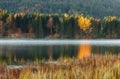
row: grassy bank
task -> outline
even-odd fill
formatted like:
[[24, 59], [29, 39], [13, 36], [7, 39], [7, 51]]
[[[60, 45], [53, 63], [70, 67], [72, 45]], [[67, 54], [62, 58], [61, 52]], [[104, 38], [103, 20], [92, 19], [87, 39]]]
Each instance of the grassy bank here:
[[55, 62], [51, 60], [47, 62], [41, 61], [40, 62], [37, 60], [34, 62], [29, 63], [22, 65], [24, 66], [19, 67], [15, 67], [9, 66], [3, 62], [0, 66], [0, 79], [119, 79], [120, 75], [120, 56], [112, 55], [105, 55], [103, 56], [98, 55], [94, 56], [80, 60], [75, 58], [61, 58], [56, 61]]

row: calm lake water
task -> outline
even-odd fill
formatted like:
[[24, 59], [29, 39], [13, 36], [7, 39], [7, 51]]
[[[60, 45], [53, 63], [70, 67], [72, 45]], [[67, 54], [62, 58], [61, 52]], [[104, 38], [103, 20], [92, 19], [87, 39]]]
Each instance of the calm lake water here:
[[[0, 43], [0, 58], [5, 59], [9, 58], [10, 55], [13, 59], [14, 57], [19, 58], [23, 58], [27, 60], [34, 60], [36, 58], [43, 59], [41, 58], [48, 59], [51, 57], [54, 59], [60, 58], [61, 56], [70, 57], [78, 57], [78, 54], [81, 49], [84, 53], [85, 51], [83, 50], [88, 50], [87, 52], [91, 53], [92, 54], [101, 54], [110, 53], [119, 54], [120, 52], [120, 40], [113, 40], [115, 39], [109, 40], [110, 39], [106, 40], [101, 39], [97, 40], [45, 40], [47, 39], [39, 40], [30, 40], [24, 39], [26, 40], [22, 39], [4, 39], [2, 40], [1, 38]], [[88, 45], [89, 46], [84, 46], [84, 45]], [[85, 47], [82, 47], [83, 46]]]

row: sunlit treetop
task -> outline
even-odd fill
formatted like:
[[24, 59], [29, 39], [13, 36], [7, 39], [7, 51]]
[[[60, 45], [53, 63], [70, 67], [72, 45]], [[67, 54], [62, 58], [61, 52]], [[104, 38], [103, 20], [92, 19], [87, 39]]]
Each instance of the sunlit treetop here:
[[78, 21], [77, 19], [78, 25], [80, 28], [81, 29], [84, 31], [86, 31], [91, 25], [91, 18], [82, 16], [83, 15], [78, 16]]
[[6, 10], [0, 10], [0, 19], [6, 18], [8, 14], [8, 11]]
[[104, 21], [106, 22], [109, 22], [117, 20], [117, 17], [115, 16], [107, 16], [109, 17], [104, 17]]
[[64, 16], [65, 18], [69, 17], [69, 15], [65, 13]]

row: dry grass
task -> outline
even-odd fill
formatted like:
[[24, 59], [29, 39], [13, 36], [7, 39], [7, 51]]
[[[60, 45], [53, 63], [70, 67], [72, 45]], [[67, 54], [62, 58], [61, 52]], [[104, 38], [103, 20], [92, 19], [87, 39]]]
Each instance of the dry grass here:
[[33, 63], [32, 62], [22, 67], [24, 68], [7, 68], [9, 67], [5, 64], [3, 62], [0, 66], [0, 79], [119, 79], [120, 75], [120, 56], [112, 55], [106, 55], [102, 56], [93, 56], [89, 58], [86, 58], [82, 60], [77, 59], [73, 58], [62, 58], [56, 61], [60, 63], [52, 63], [52, 61], [49, 61], [49, 63], [39, 62], [38, 61]]

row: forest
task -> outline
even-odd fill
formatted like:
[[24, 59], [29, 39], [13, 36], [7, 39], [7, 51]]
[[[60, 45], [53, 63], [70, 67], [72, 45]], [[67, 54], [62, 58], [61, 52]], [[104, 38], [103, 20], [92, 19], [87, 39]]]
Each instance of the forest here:
[[81, 14], [72, 15], [65, 13], [63, 15], [55, 14], [44, 14], [35, 12], [33, 13], [11, 13], [6, 10], [0, 10], [0, 37], [3, 38], [3, 37], [6, 38], [43, 38], [50, 39], [48, 38], [61, 39], [69, 39], [67, 38], [74, 39], [84, 39], [89, 38], [87, 39], [110, 38], [119, 38], [120, 32], [119, 27], [120, 29], [120, 18], [119, 18], [115, 16], [107, 16], [102, 19], [98, 18], [96, 18], [92, 16]]
[[63, 15], [64, 13], [71, 14], [82, 13], [86, 15], [94, 16], [98, 18], [103, 18], [105, 16], [114, 16], [114, 15], [118, 17], [120, 17], [120, 1], [118, 0], [88, 0], [90, 1], [86, 0], [0, 0], [0, 8], [3, 9], [8, 10], [10, 12], [14, 13], [21, 12], [30, 13], [37, 12], [47, 14], [51, 14], [58, 13], [59, 15]]

